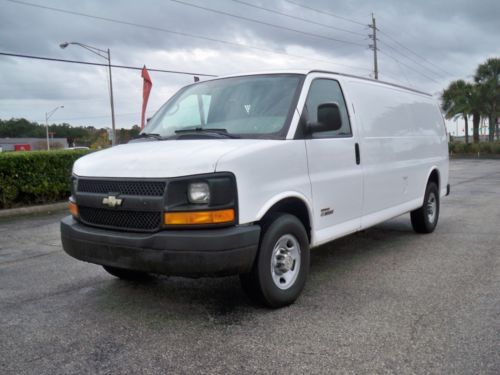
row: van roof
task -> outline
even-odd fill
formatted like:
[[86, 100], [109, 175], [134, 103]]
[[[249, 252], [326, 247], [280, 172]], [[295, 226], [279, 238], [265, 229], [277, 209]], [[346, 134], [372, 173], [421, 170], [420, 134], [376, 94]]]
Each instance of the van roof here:
[[308, 70], [302, 69], [304, 70], [295, 69], [297, 70], [282, 70], [266, 71], [245, 73], [235, 74], [217, 77], [215, 77], [209, 80], [223, 78], [243, 76], [253, 75], [272, 74], [297, 74], [306, 75], [312, 73], [325, 73], [367, 81], [379, 84], [386, 85], [403, 89], [416, 93], [432, 97], [432, 95], [426, 92], [398, 84], [385, 81], [377, 80], [371, 78], [359, 76], [351, 74], [344, 73], [318, 69]]

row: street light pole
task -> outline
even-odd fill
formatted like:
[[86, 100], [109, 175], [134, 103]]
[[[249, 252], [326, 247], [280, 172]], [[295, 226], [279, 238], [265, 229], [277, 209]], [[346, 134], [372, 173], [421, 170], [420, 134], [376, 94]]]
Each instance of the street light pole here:
[[48, 121], [50, 118], [58, 109], [63, 108], [65, 107], [63, 106], [59, 106], [48, 112], [45, 113], [46, 130], [46, 134], [47, 150], [48, 152], [50, 149], [49, 134]]
[[108, 62], [109, 85], [110, 99], [111, 110], [112, 124], [112, 146], [114, 146], [116, 142], [115, 117], [114, 106], [114, 102], [112, 82], [111, 60], [110, 53], [110, 49], [104, 50], [81, 43], [77, 42], [65, 42], [60, 44], [60, 48], [64, 49], [70, 45], [77, 45], [107, 60]]

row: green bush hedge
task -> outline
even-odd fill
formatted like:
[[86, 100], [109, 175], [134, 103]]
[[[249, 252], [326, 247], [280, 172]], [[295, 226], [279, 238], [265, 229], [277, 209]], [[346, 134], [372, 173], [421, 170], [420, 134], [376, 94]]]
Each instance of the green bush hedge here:
[[467, 144], [460, 142], [449, 142], [449, 152], [453, 154], [477, 154], [478, 152], [481, 154], [500, 154], [500, 141], [496, 141], [492, 142], [488, 142], [472, 143]]
[[0, 209], [29, 204], [41, 204], [66, 199], [70, 193], [70, 178], [73, 162], [90, 151], [83, 150], [61, 150], [59, 151], [41, 151], [0, 153]]

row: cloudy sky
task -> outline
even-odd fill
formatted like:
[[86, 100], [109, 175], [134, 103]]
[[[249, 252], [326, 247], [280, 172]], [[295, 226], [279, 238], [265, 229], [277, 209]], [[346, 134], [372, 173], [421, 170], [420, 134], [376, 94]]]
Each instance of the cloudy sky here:
[[[215, 0], [211, 1], [191, 0], [93, 1], [36, 0], [14, 1], [0, 0], [0, 52], [95, 62], [106, 61], [75, 45], [61, 50], [59, 44], [65, 41], [83, 43], [103, 49], [110, 48], [114, 64], [210, 74], [223, 75], [243, 72], [291, 69], [324, 69], [354, 74], [367, 77], [373, 74], [373, 54], [368, 48], [369, 23], [373, 11], [379, 30], [379, 78], [437, 94], [452, 80], [460, 78], [471, 79], [477, 65], [490, 57], [500, 56], [500, 0], [383, 0], [370, 2], [359, 0]], [[53, 114], [52, 122], [66, 122], [76, 125], [110, 126], [110, 114], [107, 84], [107, 69], [100, 67], [0, 56], [0, 118], [24, 117], [32, 121], [44, 122], [45, 113], [60, 105], [65, 107]], [[128, 128], [140, 122], [142, 82], [139, 71], [114, 68], [113, 73], [117, 127]], [[192, 75], [150, 72], [153, 84], [148, 111], [148, 117], [171, 95], [181, 87], [194, 81]]]

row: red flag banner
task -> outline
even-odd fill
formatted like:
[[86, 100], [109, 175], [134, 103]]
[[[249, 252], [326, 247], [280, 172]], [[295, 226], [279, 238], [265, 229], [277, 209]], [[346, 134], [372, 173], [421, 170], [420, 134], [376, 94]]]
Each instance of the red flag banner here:
[[142, 104], [141, 125], [141, 129], [143, 129], [145, 124], [145, 114], [148, 101], [150, 93], [152, 86], [152, 82], [148, 72], [145, 65], [144, 66], [142, 70], [141, 75], [143, 79], [143, 100]]

